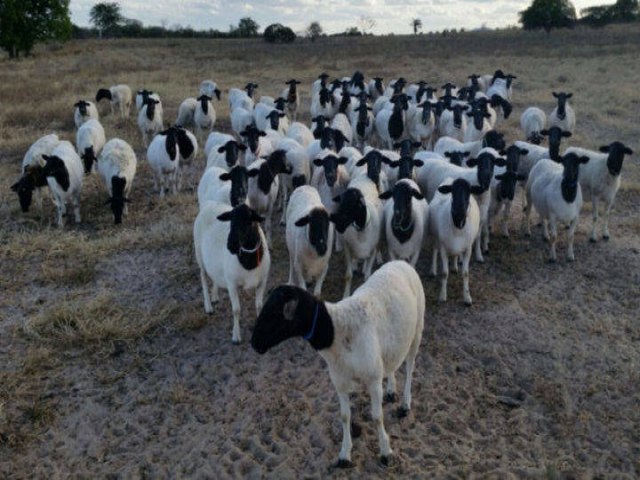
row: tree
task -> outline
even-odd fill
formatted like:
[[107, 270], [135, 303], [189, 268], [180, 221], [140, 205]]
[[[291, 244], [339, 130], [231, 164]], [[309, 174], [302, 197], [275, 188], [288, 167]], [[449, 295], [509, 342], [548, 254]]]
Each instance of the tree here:
[[245, 17], [240, 19], [236, 32], [237, 36], [242, 37], [254, 37], [258, 36], [259, 25], [251, 17]]
[[69, 14], [69, 0], [0, 0], [0, 47], [9, 53], [10, 58], [18, 58], [21, 52], [28, 56], [36, 43], [52, 39], [65, 40], [71, 38], [72, 26]]
[[589, 7], [581, 10], [581, 22], [596, 27], [604, 26], [610, 23], [622, 23], [640, 20], [640, 8], [637, 0], [618, 0], [614, 5], [604, 5]]
[[270, 43], [290, 43], [295, 40], [296, 36], [292, 29], [277, 23], [268, 26], [265, 30], [263, 35], [265, 40]]
[[109, 33], [113, 33], [124, 20], [124, 18], [120, 12], [120, 5], [115, 2], [102, 2], [94, 5], [90, 11], [90, 19], [91, 21], [99, 31], [99, 35], [102, 39], [103, 32]]
[[369, 34], [371, 30], [375, 27], [376, 23], [376, 22], [373, 18], [368, 16], [362, 15], [359, 20], [358, 23], [362, 31], [362, 34], [365, 35]]
[[313, 42], [319, 37], [323, 34], [323, 30], [319, 22], [315, 21], [308, 26], [308, 27], [306, 31], [307, 37], [311, 39], [312, 43]]
[[548, 34], [552, 28], [563, 28], [572, 27], [576, 20], [576, 13], [575, 8], [569, 0], [533, 0], [532, 4], [524, 11], [519, 12], [520, 17], [519, 21], [525, 30], [530, 30], [544, 28]]
[[415, 35], [417, 35], [418, 31], [422, 29], [422, 23], [421, 19], [417, 18], [415, 18], [411, 21], [411, 25], [413, 29]]

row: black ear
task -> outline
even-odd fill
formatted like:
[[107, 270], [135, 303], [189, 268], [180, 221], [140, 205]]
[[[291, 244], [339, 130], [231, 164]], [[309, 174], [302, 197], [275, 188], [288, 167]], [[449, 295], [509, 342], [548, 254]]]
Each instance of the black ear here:
[[367, 163], [367, 159], [368, 158], [364, 157], [362, 158], [356, 162], [356, 166], [363, 166]]
[[438, 188], [438, 190], [440, 193], [447, 194], [452, 192], [452, 186], [450, 185], [443, 185]]
[[283, 113], [279, 113], [279, 115], [278, 113], [279, 117], [283, 117], [287, 114]]
[[45, 162], [49, 162], [49, 161], [52, 157], [45, 154], [43, 154], [42, 157]]
[[338, 160], [338, 164], [342, 164], [343, 165], [347, 163], [349, 159], [346, 157], [340, 157]]
[[338, 195], [332, 198], [333, 202], [338, 203], [341, 201], [341, 195]]
[[608, 145], [604, 145], [604, 146], [599, 147], [599, 151], [603, 153], [608, 153], [610, 149]]
[[525, 149], [520, 149], [519, 151], [520, 155], [527, 155], [529, 154], [529, 150]]
[[473, 113], [468, 112], [465, 114], [469, 117], [473, 117]]
[[379, 195], [379, 198], [385, 200], [386, 200], [392, 197], [393, 193], [391, 190], [387, 190]]
[[558, 98], [558, 94], [556, 92], [552, 92], [552, 95], [556, 98]]
[[218, 153], [222, 153], [226, 151], [226, 145], [224, 145], [222, 146], [217, 149]]
[[448, 151], [444, 153], [444, 156], [447, 158], [451, 158], [452, 156], [451, 152], [448, 152]]
[[15, 184], [10, 187], [12, 191], [17, 192], [17, 191], [19, 187], [20, 182], [16, 182]]
[[476, 158], [471, 158], [466, 161], [467, 166], [472, 167], [479, 165]]
[[506, 159], [505, 159], [501, 157], [498, 157], [494, 159], [494, 165], [502, 167], [507, 165]]
[[469, 154], [472, 152], [466, 151], [464, 152], [463, 153], [463, 157], [467, 157], [471, 155]]
[[566, 96], [566, 98], [570, 98], [574, 95], [571, 93], [567, 93]]
[[255, 222], [263, 222], [265, 219], [252, 210], [251, 213], [251, 220]]
[[589, 161], [589, 157], [585, 156], [583, 156], [579, 158], [579, 160], [581, 164], [585, 164]]
[[233, 212], [234, 211], [230, 210], [218, 216], [217, 219], [220, 221], [231, 221]]
[[561, 136], [567, 138], [572, 136], [572, 133], [569, 131], [563, 131], [561, 135], [563, 135]]
[[225, 181], [231, 180], [231, 175], [228, 173], [224, 173], [219, 176], [219, 178], [220, 180]]
[[419, 200], [423, 200], [424, 198], [424, 197], [421, 192], [418, 191], [414, 189], [412, 189], [412, 193], [413, 197]]
[[240, 144], [238, 145], [238, 149], [242, 151], [246, 151], [247, 147], [246, 145]]
[[484, 193], [484, 189], [480, 186], [476, 185], [474, 185], [470, 187], [470, 193], [472, 194], [479, 195], [483, 193]]
[[633, 150], [631, 148], [627, 147], [624, 148], [624, 153], [628, 155], [633, 155]]
[[313, 163], [314, 165], [319, 167], [324, 165], [324, 159], [317, 158], [313, 160]]
[[506, 178], [506, 175], [504, 174], [500, 174], [493, 177], [497, 180], [502, 180]]
[[298, 227], [302, 227], [310, 223], [310, 216], [307, 215], [297, 220], [294, 224]]
[[329, 220], [335, 224], [337, 222], [338, 218], [336, 214], [330, 214], [329, 216]]
[[267, 136], [266, 132], [262, 131], [259, 131], [258, 135], [262, 137]]
[[413, 165], [418, 167], [422, 167], [424, 165], [424, 161], [420, 159], [414, 159], [413, 161]]
[[546, 129], [540, 131], [540, 134], [544, 136], [548, 136], [549, 135], [549, 131]]
[[241, 136], [247, 136], [248, 134], [247, 130], [246, 129], [244, 130], [238, 134]]
[[247, 171], [247, 176], [250, 177], [254, 177], [258, 175], [259, 173], [259, 169], [254, 169], [256, 168]]

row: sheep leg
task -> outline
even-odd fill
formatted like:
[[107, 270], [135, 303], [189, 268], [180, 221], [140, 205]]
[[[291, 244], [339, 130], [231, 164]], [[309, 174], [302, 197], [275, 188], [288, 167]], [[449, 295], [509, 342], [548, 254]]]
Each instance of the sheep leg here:
[[440, 254], [442, 262], [441, 284], [441, 288], [439, 296], [439, 302], [446, 302], [447, 298], [447, 285], [449, 270], [449, 261], [448, 254], [445, 248], [440, 248]]
[[[406, 374], [403, 395], [403, 400], [402, 405], [397, 409], [397, 416], [401, 418], [406, 417], [411, 408], [412, 397], [411, 393], [412, 379], [413, 373], [415, 366], [415, 362], [421, 338], [421, 331], [415, 336], [409, 351], [405, 360]], [[422, 314], [420, 314], [420, 318], [422, 318], [424, 314], [424, 309], [422, 309]]]
[[463, 258], [462, 270], [463, 284], [463, 296], [464, 302], [466, 306], [472, 306], [472, 299], [470, 294], [469, 281], [469, 266], [471, 254], [471, 250], [470, 248], [465, 251]]
[[350, 251], [348, 247], [345, 247], [344, 250], [346, 267], [345, 276], [345, 286], [342, 299], [348, 298], [351, 292], [351, 287], [353, 275], [353, 271], [354, 265], [352, 265], [352, 259]]
[[396, 389], [396, 385], [395, 372], [391, 372], [387, 377], [387, 383], [386, 392], [384, 398], [385, 402], [396, 402], [397, 400]]
[[592, 229], [590, 238], [590, 242], [595, 243], [597, 240], [596, 230], [598, 218], [597, 196], [592, 194]]
[[78, 223], [82, 222], [81, 221], [80, 206], [80, 193], [78, 192], [72, 196], [72, 202], [74, 213], [75, 222]]
[[509, 238], [509, 223], [510, 211], [512, 203], [513, 202], [506, 200], [505, 204], [501, 221], [502, 221], [502, 236], [506, 238]]
[[240, 344], [241, 340], [240, 323], [239, 325], [240, 317], [240, 302], [238, 293], [236, 285], [230, 284], [228, 287], [229, 296], [232, 304], [233, 322], [232, 339], [232, 343], [236, 345]]
[[612, 209], [615, 198], [615, 192], [608, 201], [604, 213], [604, 217], [603, 240], [610, 240], [610, 233], [608, 227], [610, 213]]
[[340, 407], [340, 412], [343, 434], [342, 444], [337, 465], [340, 468], [347, 468], [352, 466], [351, 459], [352, 440], [351, 439], [351, 415], [349, 395], [348, 392], [338, 392]]
[[267, 212], [265, 216], [265, 231], [269, 248], [272, 248], [272, 215], [274, 207], [274, 203], [270, 202]]
[[456, 274], [459, 273], [459, 257], [458, 255], [454, 255], [453, 257], [452, 255], [453, 270]]
[[264, 295], [266, 288], [267, 283], [266, 278], [260, 282], [256, 288], [255, 304], [256, 310], [256, 317], [260, 314], [263, 305]]
[[63, 227], [65, 223], [64, 218], [65, 213], [66, 215], [66, 206], [64, 201], [63, 200], [59, 200], [58, 202], [57, 200], [57, 222], [59, 227]]
[[213, 310], [209, 293], [207, 282], [207, 276], [203, 268], [200, 266], [200, 275], [202, 287], [204, 303], [204, 309], [206, 314], [212, 314]]
[[525, 229], [525, 236], [529, 237], [531, 236], [530, 217], [532, 204], [531, 203], [530, 193], [529, 190], [524, 190], [524, 197], [523, 201], [525, 206], [524, 207], [524, 213], [523, 222]]
[[290, 252], [289, 257], [289, 278], [287, 282], [288, 285], [294, 285], [294, 261], [292, 252]]
[[543, 219], [542, 221], [543, 229], [543, 235], [544, 239], [548, 242], [550, 241], [549, 227], [548, 223], [549, 223], [547, 219]]
[[487, 219], [486, 219], [482, 222], [481, 229], [482, 251], [483, 254], [488, 254], [489, 252], [489, 223]]
[[568, 240], [567, 261], [573, 262], [575, 259], [573, 246], [574, 242], [574, 236], [577, 225], [579, 218], [577, 215], [569, 224], [569, 228], [567, 236]]
[[372, 271], [376, 258], [376, 253], [380, 253], [376, 250], [370, 257], [364, 260], [363, 264], [363, 268], [364, 280], [366, 281], [371, 275]]
[[371, 401], [371, 410], [372, 418], [377, 427], [379, 440], [380, 456], [380, 460], [384, 465], [388, 465], [392, 451], [390, 447], [389, 437], [385, 430], [383, 420], [382, 398], [383, 398], [382, 380], [381, 378], [370, 385], [369, 390]]
[[437, 275], [437, 265], [438, 253], [438, 249], [435, 245], [433, 248], [432, 257], [431, 272], [431, 276], [436, 277]]
[[313, 294], [317, 297], [320, 297], [323, 284], [328, 271], [329, 265], [329, 263], [327, 262], [321, 274], [317, 280], [315, 285]]
[[[476, 261], [480, 263], [484, 263], [484, 258], [483, 258], [481, 245], [482, 241], [482, 229], [478, 234], [474, 242], [475, 248], [475, 255]], [[457, 268], [456, 266], [456, 270], [457, 272]]]
[[342, 251], [343, 250], [342, 237], [339, 233], [335, 237], [335, 252], [338, 253]]
[[411, 256], [410, 260], [410, 264], [415, 268], [416, 265], [419, 258], [420, 252], [420, 248], [417, 248], [413, 255]]
[[[556, 253], [557, 229], [557, 225], [555, 217], [551, 217], [549, 221], [550, 225], [550, 235], [549, 239], [550, 247], [550, 255], [549, 262], [554, 264], [557, 260]], [[547, 223], [545, 220], [545, 230], [547, 229], [546, 224]]]

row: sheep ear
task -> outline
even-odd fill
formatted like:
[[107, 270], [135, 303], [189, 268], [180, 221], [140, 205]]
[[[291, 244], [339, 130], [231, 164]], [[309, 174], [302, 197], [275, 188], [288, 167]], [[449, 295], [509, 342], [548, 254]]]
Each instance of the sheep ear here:
[[392, 197], [393, 192], [391, 190], [387, 190], [379, 195], [379, 198], [383, 200], [386, 200]]
[[444, 156], [447, 158], [451, 158], [452, 156], [451, 152], [447, 151], [448, 152], [444, 152]]
[[332, 198], [333, 202], [338, 203], [341, 201], [341, 195], [338, 195]]
[[256, 168], [247, 171], [247, 176], [250, 177], [256, 177], [259, 173], [259, 169], [254, 169]]
[[445, 185], [438, 187], [438, 191], [443, 194], [448, 194], [452, 192], [452, 186], [450, 185]]
[[224, 213], [223, 213], [216, 218], [219, 219], [217, 220], [226, 222], [227, 221], [231, 221], [232, 217], [232, 210], [230, 210]]
[[573, 93], [567, 93], [566, 96], [566, 98], [571, 98], [573, 95]]
[[280, 118], [281, 116], [281, 118], [285, 116], [287, 114], [283, 113], [280, 113], [278, 114]]
[[17, 191], [19, 187], [20, 181], [17, 182], [13, 185], [10, 187], [12, 191], [17, 192]]
[[610, 149], [611, 148], [607, 145], [606, 145], [599, 147], [599, 151], [603, 153], [608, 153]]
[[381, 161], [386, 164], [392, 167], [398, 166], [396, 165], [399, 163], [385, 156], [381, 156]]
[[414, 148], [418, 148], [421, 147], [422, 144], [421, 143], [416, 141], [417, 142], [413, 142], [412, 145]]
[[364, 157], [362, 158], [356, 162], [356, 166], [363, 166], [367, 163], [367, 159], [368, 158]]
[[243, 144], [239, 144], [238, 147], [238, 149], [242, 151], [246, 151], [247, 150], [247, 146]]
[[219, 176], [219, 178], [220, 180], [225, 181], [231, 180], [231, 177], [229, 173], [224, 173]]
[[472, 167], [479, 165], [476, 158], [471, 158], [466, 161], [467, 166]]
[[540, 135], [544, 136], [548, 136], [549, 135], [549, 131], [546, 129], [539, 131]]
[[484, 193], [485, 190], [480, 186], [478, 185], [474, 185], [470, 187], [470, 193], [472, 194], [479, 195], [483, 193]]
[[317, 158], [313, 160], [313, 164], [316, 166], [320, 167], [324, 165], [324, 160], [319, 158]]
[[246, 129], [244, 130], [238, 134], [241, 136], [247, 136], [248, 134], [247, 130]]
[[343, 165], [347, 163], [349, 159], [346, 157], [340, 157], [338, 160], [338, 164], [342, 164]]
[[473, 117], [473, 113], [468, 112], [465, 114], [469, 117]]
[[417, 191], [419, 190], [412, 189], [412, 193], [413, 197], [419, 200], [423, 200], [424, 198], [424, 197], [421, 192]]
[[295, 222], [295, 226], [300, 227], [302, 227], [310, 223], [310, 219], [309, 215], [305, 215], [307, 216], [302, 217]]
[[529, 154], [529, 150], [525, 149], [520, 149], [519, 151], [520, 155], [527, 155]]
[[633, 155], [633, 150], [631, 148], [627, 147], [624, 148], [624, 153], [628, 155]]
[[262, 222], [266, 219], [265, 218], [259, 215], [254, 211], [252, 209], [251, 214], [251, 220], [255, 222]]
[[563, 137], [568, 138], [572, 136], [572, 133], [569, 131], [563, 131], [561, 135]]
[[507, 163], [505, 158], [500, 157], [498, 157], [494, 159], [494, 164], [495, 166], [499, 166], [501, 167], [506, 166]]
[[226, 148], [226, 146], [224, 145], [222, 146], [217, 149], [218, 153], [222, 153], [225, 152]]
[[493, 177], [497, 180], [504, 180], [506, 178], [505, 175], [506, 174], [500, 174]]
[[413, 162], [414, 166], [421, 167], [424, 165], [424, 161], [420, 159], [414, 159]]
[[585, 164], [589, 161], [589, 157], [587, 156], [583, 156], [579, 158], [579, 160], [581, 164]]
[[467, 157], [470, 156], [471, 152], [467, 151], [466, 151], [464, 152], [463, 153], [463, 157]]
[[556, 92], [552, 92], [552, 95], [556, 98], [558, 98], [558, 94]]

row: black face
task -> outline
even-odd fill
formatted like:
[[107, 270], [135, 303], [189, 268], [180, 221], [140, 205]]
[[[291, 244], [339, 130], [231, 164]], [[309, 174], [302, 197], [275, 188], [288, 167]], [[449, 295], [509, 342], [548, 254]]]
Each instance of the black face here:
[[462, 113], [469, 108], [467, 105], [463, 105], [457, 104], [452, 107], [453, 112], [454, 124], [455, 128], [461, 128], [462, 124]]
[[275, 108], [278, 110], [283, 111], [284, 111], [285, 107], [286, 102], [287, 104], [287, 99], [280, 97], [274, 101]]
[[258, 84], [252, 83], [248, 83], [245, 87], [247, 94], [251, 99], [253, 96], [254, 91], [258, 88]]
[[290, 166], [287, 165], [286, 156], [286, 151], [279, 149], [272, 152], [266, 161], [267, 164], [272, 173], [275, 174], [283, 173], [290, 174], [292, 170]]
[[26, 213], [29, 209], [32, 200], [32, 196], [34, 188], [33, 182], [30, 176], [24, 175], [18, 182], [11, 186], [11, 190], [17, 193], [22, 211]]
[[99, 89], [96, 95], [96, 102], [98, 102], [102, 99], [104, 98], [110, 100], [112, 100], [112, 96], [110, 90], [108, 89]]
[[113, 176], [111, 180], [112, 186], [112, 196], [110, 200], [111, 209], [114, 215], [114, 224], [122, 224], [122, 217], [124, 208], [124, 204], [126, 200], [124, 197], [124, 189], [126, 184], [126, 180], [117, 176]]
[[506, 147], [506, 143], [504, 139], [504, 134], [500, 133], [495, 130], [490, 130], [492, 131], [487, 132], [484, 137], [482, 147], [489, 147], [494, 149], [497, 151], [503, 151]]
[[539, 132], [543, 135], [548, 136], [549, 150], [549, 154], [551, 159], [555, 161], [559, 162], [561, 161], [559, 151], [562, 138], [566, 138], [571, 137], [572, 133], [568, 131], [564, 131], [560, 128], [555, 126], [543, 131]]
[[506, 149], [506, 162], [507, 170], [514, 172], [518, 171], [519, 161], [521, 155], [526, 155], [529, 153], [528, 150], [519, 148], [515, 144]]
[[393, 86], [393, 91], [396, 95], [401, 93], [406, 85], [406, 81], [404, 78], [400, 77], [401, 78], [397, 79]]
[[326, 107], [330, 101], [333, 105], [334, 99], [332, 93], [326, 88], [322, 88], [319, 93], [319, 97], [320, 103], [322, 107]]
[[234, 207], [246, 201], [248, 190], [248, 180], [249, 176], [255, 176], [259, 173], [255, 171], [250, 175], [245, 166], [236, 165], [228, 172], [220, 175], [220, 180], [227, 181], [231, 181], [230, 203]]
[[323, 256], [326, 254], [328, 247], [329, 225], [329, 215], [324, 208], [314, 208], [308, 215], [295, 222], [296, 227], [303, 227], [308, 225], [308, 237], [309, 241], [316, 251], [319, 256]]
[[491, 81], [491, 84], [492, 86], [495, 81], [495, 80], [499, 78], [504, 79], [505, 77], [505, 75], [502, 70], [499, 69], [495, 71]]
[[358, 189], [353, 188], [349, 188], [340, 196], [333, 201], [339, 201], [339, 205], [337, 211], [330, 215], [330, 219], [336, 226], [337, 231], [342, 234], [350, 225], [354, 223], [360, 228], [364, 228], [366, 221], [366, 217], [367, 213], [365, 200], [362, 194]]
[[256, 152], [259, 146], [259, 138], [262, 136], [266, 136], [266, 133], [260, 130], [254, 125], [250, 125], [240, 134], [246, 138], [247, 143], [250, 150], [254, 153]]
[[377, 187], [379, 185], [380, 175], [383, 159], [384, 158], [380, 152], [375, 150], [371, 150], [362, 158], [356, 163], [356, 166], [362, 166], [367, 165], [367, 175], [374, 183]]
[[87, 114], [87, 108], [89, 105], [89, 103], [85, 101], [81, 100], [82, 101], [78, 101], [75, 105], [75, 107], [77, 107], [79, 111], [82, 116], [86, 116]]
[[502, 174], [495, 177], [499, 182], [497, 189], [498, 189], [498, 195], [500, 200], [508, 200], [513, 201], [515, 194], [516, 185], [518, 181], [522, 181], [526, 179], [526, 176], [522, 175], [519, 175], [513, 171], [507, 171]]
[[466, 219], [469, 206], [469, 201], [471, 193], [478, 193], [479, 187], [471, 187], [467, 181], [463, 179], [456, 179], [452, 184], [439, 187], [439, 191], [444, 194], [452, 194], [451, 212], [453, 224], [456, 228], [461, 229], [466, 225]]
[[414, 167], [419, 167], [424, 165], [423, 161], [418, 159], [414, 159], [409, 156], [402, 156], [398, 162], [398, 180], [405, 179], [413, 179]]
[[156, 104], [160, 102], [152, 98], [147, 98], [145, 104], [147, 107], [146, 113], [146, 117], [150, 120], [153, 120], [155, 113]]
[[313, 133], [314, 138], [318, 139], [321, 138], [321, 135], [326, 126], [327, 122], [326, 118], [322, 115], [315, 116], [312, 120], [316, 125], [312, 133]]
[[217, 217], [219, 221], [231, 221], [230, 230], [227, 242], [227, 247], [230, 253], [237, 255], [240, 251], [240, 247], [251, 243], [253, 246], [259, 238], [258, 227], [258, 222], [262, 222], [264, 219], [248, 206], [243, 203], [234, 208], [230, 211], [224, 213]]
[[44, 168], [43, 173], [45, 177], [54, 177], [56, 181], [65, 192], [69, 189], [70, 183], [69, 174], [63, 160], [56, 156], [49, 156], [43, 155], [43, 159], [47, 162]]
[[294, 190], [299, 187], [305, 185], [306, 185], [307, 181], [306, 176], [302, 174], [300, 175], [294, 175], [292, 178], [292, 189]]
[[445, 90], [445, 94], [449, 96], [452, 94], [452, 90], [456, 88], [456, 85], [455, 85], [451, 83], [447, 83], [440, 88], [443, 88]]
[[227, 163], [228, 167], [232, 167], [237, 164], [241, 152], [245, 151], [247, 147], [241, 144], [238, 144], [235, 140], [230, 140], [224, 145], [218, 148], [218, 152], [221, 153], [225, 152], [225, 162]]
[[589, 161], [589, 157], [580, 157], [574, 153], [567, 153], [561, 160], [564, 168], [563, 173], [563, 183], [566, 183], [569, 187], [573, 187], [577, 186], [578, 179], [579, 173], [579, 166]]
[[418, 142], [415, 142], [409, 139], [405, 139], [393, 145], [394, 149], [399, 149], [401, 157], [411, 156], [414, 150], [415, 149], [420, 147], [422, 145]]
[[558, 92], [560, 93], [552, 92], [553, 96], [557, 99], [557, 113], [559, 118], [562, 119], [566, 116], [566, 103], [568, 99], [572, 97], [572, 93]]
[[280, 118], [285, 116], [285, 114], [276, 110], [272, 110], [267, 116], [266, 118], [270, 120], [270, 126], [272, 130], [277, 131], [279, 127]]
[[600, 151], [604, 153], [608, 153], [607, 162], [607, 167], [609, 172], [612, 176], [616, 176], [620, 174], [625, 154], [628, 155], [632, 155], [633, 151], [622, 143], [617, 141], [615, 141], [609, 145], [600, 147]]
[[336, 129], [330, 129], [331, 132], [333, 137], [333, 142], [335, 146], [336, 152], [340, 152], [347, 142], [346, 138], [340, 130]]
[[92, 169], [93, 165], [97, 160], [96, 155], [95, 157], [93, 146], [89, 147], [86, 147], [84, 152], [81, 156], [83, 161], [85, 170], [85, 174], [90, 174]]
[[470, 156], [470, 152], [456, 151], [452, 151], [450, 152], [445, 152], [444, 156], [449, 159], [449, 162], [453, 164], [458, 166], [462, 166], [464, 162], [466, 157]]
[[[413, 198], [422, 199], [424, 198], [421, 193], [414, 189], [408, 184], [404, 182], [397, 182], [394, 187], [391, 194], [393, 198], [393, 215], [391, 221], [392, 228], [401, 229], [408, 227], [412, 222], [412, 202]], [[389, 192], [386, 192], [380, 196], [382, 199], [389, 198]]]
[[347, 159], [343, 158], [339, 158], [334, 155], [328, 155], [323, 158], [314, 160], [314, 165], [319, 167], [323, 167], [326, 181], [329, 186], [332, 187], [334, 186], [337, 180], [338, 174], [338, 165], [346, 163]]
[[431, 113], [432, 105], [429, 101], [425, 101], [418, 106], [422, 108], [421, 118], [422, 124], [427, 125], [431, 118]]
[[348, 92], [347, 92], [342, 95], [341, 101], [339, 107], [339, 112], [342, 113], [346, 113], [346, 111], [351, 102], [351, 97]]
[[208, 109], [209, 103], [212, 99], [208, 96], [206, 95], [202, 95], [196, 99], [200, 102], [202, 111], [206, 116], [208, 113]]
[[180, 127], [173, 127], [175, 128], [178, 147], [181, 155], [185, 159], [190, 157], [193, 153], [195, 148], [188, 136], [185, 129]]
[[320, 133], [320, 145], [322, 149], [330, 149], [336, 151], [337, 149], [334, 142], [334, 137], [333, 130], [329, 127], [324, 127]]
[[146, 103], [147, 98], [154, 92], [144, 89], [143, 90], [139, 90], [137, 93], [141, 96], [142, 100], [142, 104]]
[[506, 163], [503, 159], [494, 157], [490, 152], [482, 152], [477, 158], [467, 161], [467, 165], [471, 167], [477, 166], [477, 177], [479, 186], [482, 188], [482, 191], [486, 191], [490, 186], [493, 175], [495, 165], [502, 166], [506, 165]]
[[472, 109], [472, 112], [468, 113], [467, 115], [473, 118], [473, 123], [474, 127], [478, 130], [482, 130], [484, 124], [484, 120], [490, 116], [489, 114], [484, 112], [480, 107]]
[[383, 78], [377, 77], [375, 78], [374, 79], [374, 84], [375, 88], [381, 96], [384, 92], [384, 90], [382, 82], [383, 82]]
[[475, 74], [473, 74], [467, 77], [471, 80], [472, 87], [473, 86], [479, 88], [479, 82], [478, 84], [479, 75]]
[[506, 85], [507, 89], [511, 88], [512, 83], [514, 79], [517, 79], [517, 76], [510, 74], [509, 73], [506, 77]]

